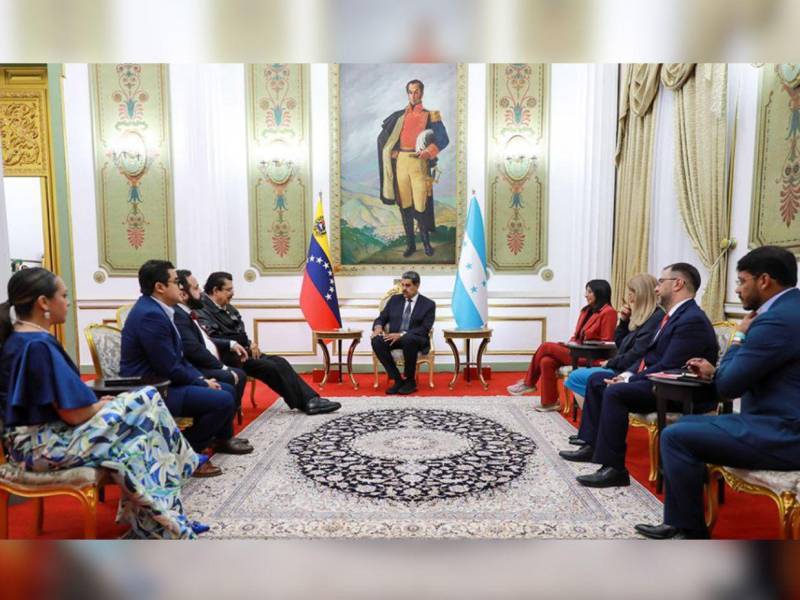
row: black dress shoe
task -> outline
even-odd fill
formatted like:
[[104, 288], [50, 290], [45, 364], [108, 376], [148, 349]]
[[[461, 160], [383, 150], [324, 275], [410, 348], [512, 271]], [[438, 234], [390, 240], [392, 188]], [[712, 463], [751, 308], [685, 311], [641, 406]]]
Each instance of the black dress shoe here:
[[569, 444], [576, 446], [586, 446], [588, 443], [581, 439], [577, 438], [575, 439], [571, 439], [569, 440]]
[[217, 440], [212, 446], [214, 452], [221, 454], [231, 454], [240, 455], [252, 453], [254, 449], [251, 445], [232, 438], [227, 440]]
[[398, 394], [403, 395], [407, 395], [416, 392], [417, 390], [416, 382], [412, 379], [404, 381], [404, 382], [397, 392]]
[[385, 393], [388, 395], [392, 395], [397, 394], [404, 384], [403, 380], [398, 378], [393, 385], [388, 388]]
[[662, 523], [658, 525], [639, 524], [635, 525], [635, 530], [644, 537], [657, 540], [676, 539], [709, 539], [710, 537], [707, 530], [701, 531], [693, 531], [677, 528]]
[[336, 411], [341, 407], [341, 403], [329, 400], [325, 398], [318, 397], [308, 400], [304, 412], [308, 415], [312, 415], [328, 413]]
[[566, 460], [574, 462], [592, 462], [594, 451], [593, 447], [587, 444], [576, 450], [563, 450], [558, 452], [559, 456]]
[[619, 469], [609, 466], [603, 466], [597, 472], [590, 474], [576, 477], [577, 481], [582, 485], [589, 487], [602, 488], [609, 487], [626, 486], [630, 485], [630, 477], [628, 471], [624, 469]]
[[577, 433], [569, 436], [568, 440], [571, 442], [575, 441], [580, 439]]

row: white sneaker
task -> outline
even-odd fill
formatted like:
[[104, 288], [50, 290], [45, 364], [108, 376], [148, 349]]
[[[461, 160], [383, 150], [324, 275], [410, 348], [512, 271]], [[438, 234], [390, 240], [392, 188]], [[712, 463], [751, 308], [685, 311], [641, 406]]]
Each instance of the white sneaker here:
[[520, 380], [520, 381], [513, 385], [507, 387], [507, 391], [512, 395], [517, 396], [523, 395], [535, 391], [536, 387], [531, 387], [527, 385], [524, 380]]

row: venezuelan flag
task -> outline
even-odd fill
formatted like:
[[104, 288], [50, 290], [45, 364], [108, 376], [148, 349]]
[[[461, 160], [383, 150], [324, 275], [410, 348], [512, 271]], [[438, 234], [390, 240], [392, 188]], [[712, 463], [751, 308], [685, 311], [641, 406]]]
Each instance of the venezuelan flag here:
[[322, 204], [321, 194], [315, 211], [313, 228], [310, 240], [307, 259], [300, 296], [300, 306], [305, 318], [312, 330], [341, 329], [341, 320], [330, 252], [328, 244]]

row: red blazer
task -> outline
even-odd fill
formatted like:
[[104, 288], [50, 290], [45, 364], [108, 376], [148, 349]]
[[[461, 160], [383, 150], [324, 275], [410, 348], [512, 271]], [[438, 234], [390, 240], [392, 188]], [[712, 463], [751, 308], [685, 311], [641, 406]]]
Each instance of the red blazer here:
[[588, 306], [581, 310], [573, 336], [568, 340], [571, 342], [582, 342], [587, 340], [610, 341], [614, 341], [614, 336], [617, 320], [617, 315], [616, 311], [610, 304], [606, 304], [597, 312], [593, 314], [587, 320], [588, 310]]

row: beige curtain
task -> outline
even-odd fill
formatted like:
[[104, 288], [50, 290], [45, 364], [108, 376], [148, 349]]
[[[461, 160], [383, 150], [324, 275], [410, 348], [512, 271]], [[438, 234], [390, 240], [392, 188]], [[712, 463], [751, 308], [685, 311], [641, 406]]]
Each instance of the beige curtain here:
[[662, 82], [675, 91], [676, 171], [679, 210], [687, 232], [704, 265], [711, 272], [701, 303], [711, 321], [723, 321], [727, 265], [727, 258], [723, 243], [730, 235], [730, 207], [725, 178], [727, 121], [726, 113], [727, 65], [721, 64], [679, 65], [666, 65], [662, 72]]
[[616, 149], [617, 183], [615, 204], [614, 241], [612, 264], [612, 301], [615, 306], [620, 306], [624, 294], [626, 281], [634, 275], [648, 270], [648, 256], [653, 150], [655, 101], [658, 93], [660, 64], [627, 64], [622, 66]]

